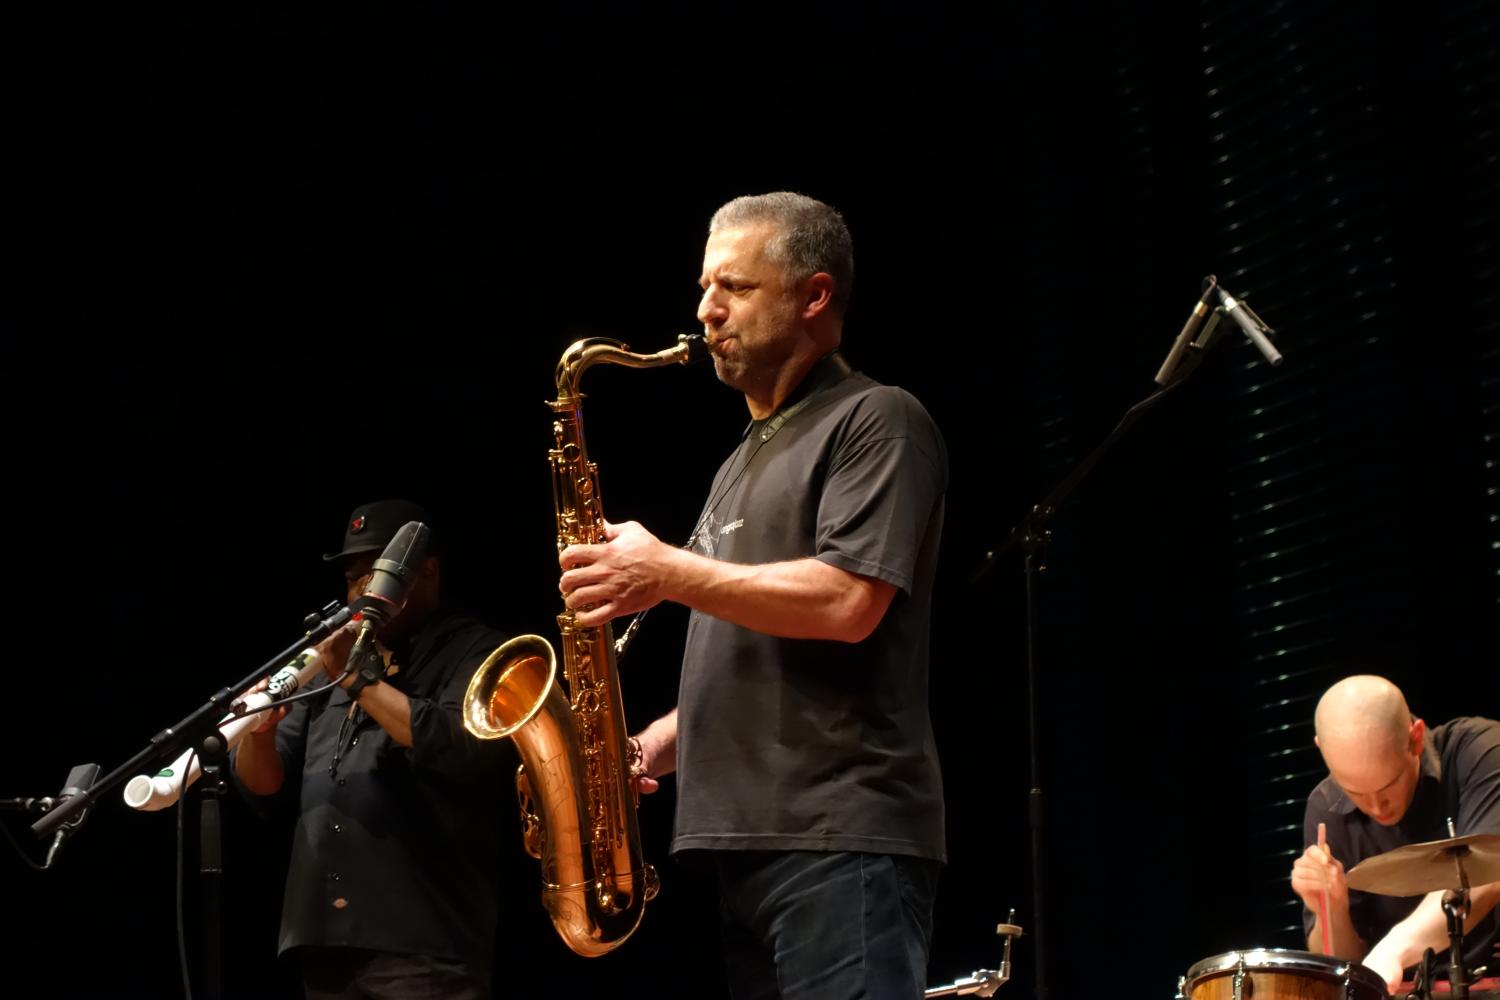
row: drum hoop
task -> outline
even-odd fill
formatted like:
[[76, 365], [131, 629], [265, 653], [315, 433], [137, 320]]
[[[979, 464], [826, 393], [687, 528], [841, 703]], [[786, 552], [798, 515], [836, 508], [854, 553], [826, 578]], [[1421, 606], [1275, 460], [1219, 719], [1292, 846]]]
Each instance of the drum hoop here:
[[1247, 971], [1269, 972], [1282, 971], [1308, 973], [1325, 979], [1342, 982], [1347, 974], [1350, 980], [1364, 985], [1375, 991], [1376, 996], [1385, 997], [1385, 984], [1376, 973], [1362, 965], [1315, 953], [1286, 949], [1258, 949], [1222, 953], [1195, 963], [1186, 973], [1186, 985], [1190, 988], [1206, 978], [1234, 972], [1242, 960]]

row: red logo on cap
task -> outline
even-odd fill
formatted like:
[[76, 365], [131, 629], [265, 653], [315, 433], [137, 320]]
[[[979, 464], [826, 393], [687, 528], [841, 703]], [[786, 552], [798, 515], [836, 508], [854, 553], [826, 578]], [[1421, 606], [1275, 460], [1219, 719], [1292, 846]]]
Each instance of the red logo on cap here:
[[351, 521], [350, 528], [350, 532], [356, 534], [362, 531], [366, 525], [366, 517], [362, 515], [356, 517]]

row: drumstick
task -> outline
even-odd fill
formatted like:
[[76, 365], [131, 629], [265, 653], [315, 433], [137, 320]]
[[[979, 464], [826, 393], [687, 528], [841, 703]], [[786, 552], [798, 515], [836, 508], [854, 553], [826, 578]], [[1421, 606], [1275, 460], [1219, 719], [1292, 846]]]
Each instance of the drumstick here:
[[[1321, 939], [1323, 955], [1331, 955], [1329, 920], [1329, 908], [1326, 888], [1320, 890], [1321, 928]], [[1318, 826], [1318, 845], [1327, 860], [1331, 860], [1331, 855], [1326, 844], [1326, 823], [1320, 822]]]

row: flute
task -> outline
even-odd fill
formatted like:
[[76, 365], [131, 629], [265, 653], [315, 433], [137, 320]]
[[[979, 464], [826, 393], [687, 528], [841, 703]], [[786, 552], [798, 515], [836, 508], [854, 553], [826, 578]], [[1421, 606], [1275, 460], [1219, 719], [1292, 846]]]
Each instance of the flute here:
[[[237, 701], [235, 706], [244, 705], [243, 711], [230, 713], [220, 723], [219, 730], [229, 749], [236, 747], [251, 730], [261, 722], [259, 710], [265, 709], [289, 697], [315, 676], [319, 670], [319, 654], [312, 647], [300, 653], [271, 677], [265, 690], [255, 692]], [[157, 811], [176, 803], [185, 789], [201, 776], [201, 760], [195, 749], [189, 749], [155, 775], [137, 775], [126, 784], [123, 794], [127, 806], [142, 811]]]

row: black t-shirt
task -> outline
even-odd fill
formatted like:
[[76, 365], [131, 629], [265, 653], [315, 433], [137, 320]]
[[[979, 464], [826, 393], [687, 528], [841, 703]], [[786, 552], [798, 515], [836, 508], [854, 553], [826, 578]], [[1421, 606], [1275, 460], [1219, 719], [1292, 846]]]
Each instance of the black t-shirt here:
[[677, 815], [673, 849], [860, 850], [945, 860], [941, 775], [928, 710], [928, 655], [931, 601], [947, 479], [946, 448], [930, 416], [911, 394], [848, 371], [836, 354], [821, 361], [771, 420], [754, 422], [716, 477], [693, 540], [694, 551], [729, 562], [756, 564], [812, 557], [844, 570], [889, 582], [899, 589], [877, 629], [861, 643], [776, 638], [695, 612], [690, 617], [679, 695]]
[[[1325, 778], [1310, 796], [1304, 816], [1304, 844], [1316, 844], [1318, 823], [1326, 823], [1327, 843], [1334, 857], [1350, 870], [1361, 861], [1403, 846], [1449, 838], [1447, 818], [1454, 819], [1456, 835], [1500, 834], [1500, 721], [1465, 716], [1430, 729], [1425, 738], [1417, 787], [1407, 812], [1395, 826], [1383, 827], [1358, 810], [1331, 778]], [[1351, 919], [1358, 934], [1371, 948], [1416, 908], [1422, 897], [1396, 897], [1350, 890]], [[1496, 939], [1500, 909], [1495, 909], [1465, 937], [1465, 954], [1469, 969], [1485, 962]], [[1315, 915], [1304, 905], [1303, 921], [1306, 934], [1312, 934]]]
[[298, 703], [278, 727], [277, 743], [288, 777], [282, 794], [292, 795], [300, 772], [300, 806], [286, 886], [279, 952], [303, 946], [348, 947], [453, 959], [489, 969], [497, 916], [498, 853], [503, 824], [517, 822], [508, 792], [515, 759], [509, 740], [482, 742], [461, 728], [460, 706], [470, 678], [486, 656], [505, 641], [505, 635], [473, 619], [441, 611], [393, 651], [394, 673], [385, 680], [410, 697], [413, 747], [401, 747], [361, 708], [350, 715], [351, 701], [343, 689]]

